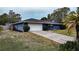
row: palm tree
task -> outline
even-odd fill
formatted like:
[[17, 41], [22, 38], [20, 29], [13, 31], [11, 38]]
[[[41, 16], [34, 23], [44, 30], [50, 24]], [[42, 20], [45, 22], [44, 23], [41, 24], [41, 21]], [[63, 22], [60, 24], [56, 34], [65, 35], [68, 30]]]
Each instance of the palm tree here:
[[[75, 21], [69, 25], [68, 26], [68, 31], [70, 31], [70, 30], [73, 26], [76, 30], [76, 39], [79, 40], [79, 8], [78, 6], [76, 12], [73, 11], [69, 13], [68, 17], [67, 18], [68, 22], [69, 21]], [[68, 20], [68, 19], [69, 19], [70, 20]]]
[[75, 24], [76, 22], [76, 39], [79, 40], [79, 8], [78, 6], [76, 11], [77, 13], [77, 18]]

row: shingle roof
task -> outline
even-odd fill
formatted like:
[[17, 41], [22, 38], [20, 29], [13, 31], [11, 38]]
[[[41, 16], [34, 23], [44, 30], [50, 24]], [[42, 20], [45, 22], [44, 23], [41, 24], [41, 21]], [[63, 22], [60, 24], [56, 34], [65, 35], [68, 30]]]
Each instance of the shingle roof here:
[[19, 22], [13, 23], [14, 24], [26, 23], [33, 24], [62, 24], [60, 23], [53, 22], [49, 20], [38, 20], [34, 19], [36, 20], [27, 20]]

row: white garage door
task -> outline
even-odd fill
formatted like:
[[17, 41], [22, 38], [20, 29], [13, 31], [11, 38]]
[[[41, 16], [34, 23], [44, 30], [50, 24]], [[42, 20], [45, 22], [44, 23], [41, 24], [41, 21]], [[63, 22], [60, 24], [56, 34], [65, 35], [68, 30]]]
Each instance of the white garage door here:
[[29, 27], [30, 25], [30, 31], [42, 31], [42, 24], [28, 24]]

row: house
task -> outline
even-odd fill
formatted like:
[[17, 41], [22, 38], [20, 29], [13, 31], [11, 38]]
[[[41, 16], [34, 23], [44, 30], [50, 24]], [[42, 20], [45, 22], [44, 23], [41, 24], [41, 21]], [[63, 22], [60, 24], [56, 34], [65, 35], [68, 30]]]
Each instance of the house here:
[[30, 31], [37, 31], [48, 30], [52, 30], [61, 29], [62, 25], [63, 27], [62, 23], [55, 23], [50, 21], [46, 21], [33, 19], [31, 18], [32, 19], [28, 19], [28, 20], [15, 23], [14, 22], [11, 26], [13, 30], [20, 31], [24, 31], [23, 27], [25, 24], [29, 24], [28, 25], [30, 28], [29, 32]]

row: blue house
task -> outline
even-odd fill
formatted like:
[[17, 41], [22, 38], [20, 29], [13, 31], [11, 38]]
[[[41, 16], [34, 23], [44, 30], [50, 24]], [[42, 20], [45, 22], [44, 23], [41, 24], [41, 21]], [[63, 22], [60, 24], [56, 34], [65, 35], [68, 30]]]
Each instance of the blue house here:
[[[13, 30], [20, 31], [24, 31], [23, 27], [24, 27], [25, 24], [27, 24], [30, 28], [29, 32], [30, 31], [37, 31], [50, 30], [54, 30], [65, 29], [63, 27], [65, 26], [61, 24], [63, 23], [58, 23], [50, 21], [37, 20], [35, 19], [36, 20], [32, 19], [34, 20], [31, 19], [29, 20], [23, 21], [21, 22], [13, 23], [11, 27], [12, 27]], [[31, 21], [30, 22], [30, 20], [31, 20]]]
[[58, 22], [54, 20], [52, 21], [48, 24], [43, 24], [43, 29], [46, 30], [60, 30], [61, 28], [61, 30], [66, 28], [66, 26], [61, 23], [58, 23]]

